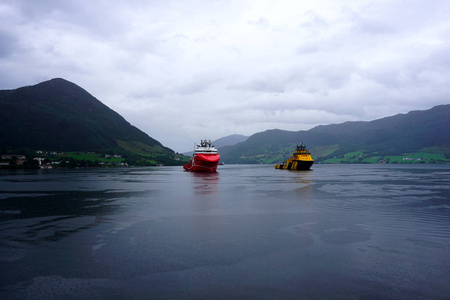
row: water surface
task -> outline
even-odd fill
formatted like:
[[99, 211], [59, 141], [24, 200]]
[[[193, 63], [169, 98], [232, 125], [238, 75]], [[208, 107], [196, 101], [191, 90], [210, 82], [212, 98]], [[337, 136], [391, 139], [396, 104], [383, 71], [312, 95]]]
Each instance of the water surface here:
[[297, 171], [276, 170], [270, 165], [224, 165], [211, 175], [186, 172], [180, 167], [160, 167], [117, 169], [6, 171], [0, 172], [0, 299], [96, 298], [213, 298], [362, 299], [450, 299], [450, 165], [314, 165], [312, 171]]

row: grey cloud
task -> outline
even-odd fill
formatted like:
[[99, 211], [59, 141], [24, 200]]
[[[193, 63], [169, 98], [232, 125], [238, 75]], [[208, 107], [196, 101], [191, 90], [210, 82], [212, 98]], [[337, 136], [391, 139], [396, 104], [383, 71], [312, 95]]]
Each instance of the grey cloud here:
[[298, 47], [296, 51], [297, 53], [298, 54], [303, 55], [307, 54], [316, 53], [322, 50], [324, 48], [318, 43], [310, 43], [306, 44], [303, 44]]
[[262, 17], [255, 21], [252, 20], [248, 22], [248, 24], [263, 28], [268, 28], [270, 27], [270, 23], [269, 22], [266, 18]]
[[[441, 47], [432, 52], [424, 61], [425, 66], [433, 66], [441, 70], [446, 70], [447, 72], [450, 71], [450, 45], [445, 46], [447, 47]], [[447, 36], [450, 40], [450, 27]]]
[[350, 63], [331, 63], [323, 61], [323, 65], [307, 63], [301, 63], [280, 69], [268, 70], [264, 75], [260, 75], [258, 79], [254, 79], [244, 84], [236, 85], [231, 88], [249, 90], [261, 93], [270, 93], [274, 94], [287, 93], [294, 91], [304, 91], [308, 93], [317, 93], [325, 97], [329, 90], [339, 89], [349, 83], [351, 74], [357, 71], [356, 67]]
[[[445, 48], [443, 49], [439, 49], [424, 57], [419, 60], [412, 58], [400, 62], [392, 61], [386, 61], [370, 68], [365, 70], [361, 70], [360, 74], [369, 79], [385, 87], [395, 89], [414, 89], [432, 87], [436, 88], [444, 82], [437, 81], [437, 78], [450, 75], [450, 59], [448, 55], [450, 48]], [[450, 86], [448, 90], [450, 93]]]
[[183, 84], [177, 87], [176, 88], [176, 92], [181, 95], [188, 95], [200, 93], [205, 91], [209, 88], [210, 84], [211, 83], [199, 81], [191, 81]]
[[284, 92], [286, 83], [278, 80], [266, 79], [264, 80], [256, 80], [252, 81], [245, 85], [242, 85], [241, 88], [248, 89], [254, 91], [262, 92], [267, 93], [275, 93], [275, 94]]
[[13, 35], [11, 33], [5, 32], [0, 30], [0, 59], [4, 59], [8, 57], [17, 51], [19, 47], [18, 43], [18, 39]]
[[[109, 2], [93, 0], [86, 3], [74, 0], [49, 1], [3, 0], [0, 15], [0, 89], [15, 88], [56, 77], [63, 77], [81, 86], [114, 110], [129, 117], [128, 121], [177, 151], [187, 140], [186, 136], [218, 138], [231, 133], [251, 134], [269, 127], [291, 130], [307, 129], [310, 125], [351, 120], [366, 120], [415, 109], [425, 109], [431, 105], [449, 103], [450, 89], [450, 33], [448, 18], [450, 11], [450, 1], [348, 1], [344, 3], [330, 0], [323, 2], [283, 1], [275, 6], [268, 0], [243, 2], [239, 1], [189, 1], [169, 0]], [[156, 125], [170, 117], [172, 122], [163, 130]], [[215, 126], [207, 128], [202, 123], [205, 118]]]
[[32, 21], [45, 19], [49, 17], [49, 16], [54, 17], [56, 16], [56, 12], [61, 11], [68, 11], [75, 12], [79, 10], [79, 6], [73, 5], [73, 1], [44, 0], [40, 1], [13, 0], [11, 1], [6, 1], [12, 6], [17, 8], [21, 13], [23, 18], [28, 21]]
[[307, 29], [311, 30], [315, 32], [328, 28], [329, 28], [330, 24], [325, 18], [318, 13], [310, 10], [309, 10], [302, 14], [299, 20], [299, 24], [298, 27], [302, 29]]

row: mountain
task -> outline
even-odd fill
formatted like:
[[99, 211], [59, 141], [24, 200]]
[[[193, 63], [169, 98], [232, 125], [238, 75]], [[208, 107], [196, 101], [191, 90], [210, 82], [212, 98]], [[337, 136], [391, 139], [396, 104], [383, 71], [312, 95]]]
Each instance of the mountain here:
[[348, 154], [357, 152], [361, 155], [372, 156], [402, 155], [407, 153], [428, 152], [445, 154], [450, 155], [450, 105], [440, 105], [424, 111], [413, 111], [406, 114], [400, 114], [368, 122], [346, 122], [341, 124], [325, 125], [318, 126], [307, 131], [296, 131], [270, 130], [252, 135], [245, 142], [232, 146], [223, 147], [220, 152], [222, 160], [226, 163], [271, 163], [287, 159], [297, 143], [302, 142], [306, 144], [317, 161], [323, 161], [335, 157], [342, 157]]
[[62, 151], [88, 151], [108, 153], [140, 153], [153, 158], [156, 162], [161, 161], [170, 162], [174, 155], [174, 151], [166, 147], [137, 128], [133, 126], [117, 113], [102, 103], [86, 91], [75, 84], [61, 78], [57, 78], [31, 86], [27, 86], [12, 90], [0, 90], [0, 147], [7, 150], [22, 149]]
[[[234, 134], [229, 136], [223, 137], [213, 141], [212, 143], [215, 147], [219, 149], [226, 146], [231, 146], [247, 140], [248, 136], [241, 135], [237, 134]], [[193, 152], [194, 151], [189, 151], [182, 154], [189, 156], [192, 156]]]
[[216, 148], [226, 147], [224, 146], [230, 146], [243, 142], [248, 139], [248, 136], [241, 135], [237, 134], [233, 134], [225, 137], [220, 138], [214, 141], [213, 140], [213, 144], [217, 147]]

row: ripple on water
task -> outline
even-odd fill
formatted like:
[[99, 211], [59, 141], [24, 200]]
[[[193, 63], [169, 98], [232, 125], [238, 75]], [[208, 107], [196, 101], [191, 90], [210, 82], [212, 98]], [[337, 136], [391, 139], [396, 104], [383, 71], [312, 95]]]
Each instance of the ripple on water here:
[[364, 242], [370, 240], [372, 233], [364, 228], [365, 227], [358, 225], [353, 226], [349, 226], [339, 227], [331, 229], [325, 230], [325, 232], [320, 235], [321, 240], [327, 243], [332, 244], [351, 244], [360, 242]]

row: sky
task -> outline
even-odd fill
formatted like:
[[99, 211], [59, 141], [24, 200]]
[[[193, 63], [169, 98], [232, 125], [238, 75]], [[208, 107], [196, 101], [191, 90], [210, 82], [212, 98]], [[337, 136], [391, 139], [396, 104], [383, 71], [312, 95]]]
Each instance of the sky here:
[[414, 110], [425, 110], [437, 105], [450, 103], [450, 0], [364, 1], [312, 0], [235, 0], [135, 0], [119, 1], [89, 0], [0, 0], [0, 89], [12, 89], [35, 84], [54, 78], [64, 78], [82, 87], [103, 103], [121, 115], [129, 122], [177, 153], [189, 151], [202, 139], [214, 140], [233, 134], [249, 135], [275, 128], [292, 131], [307, 130], [316, 126], [354, 121], [368, 121]]

